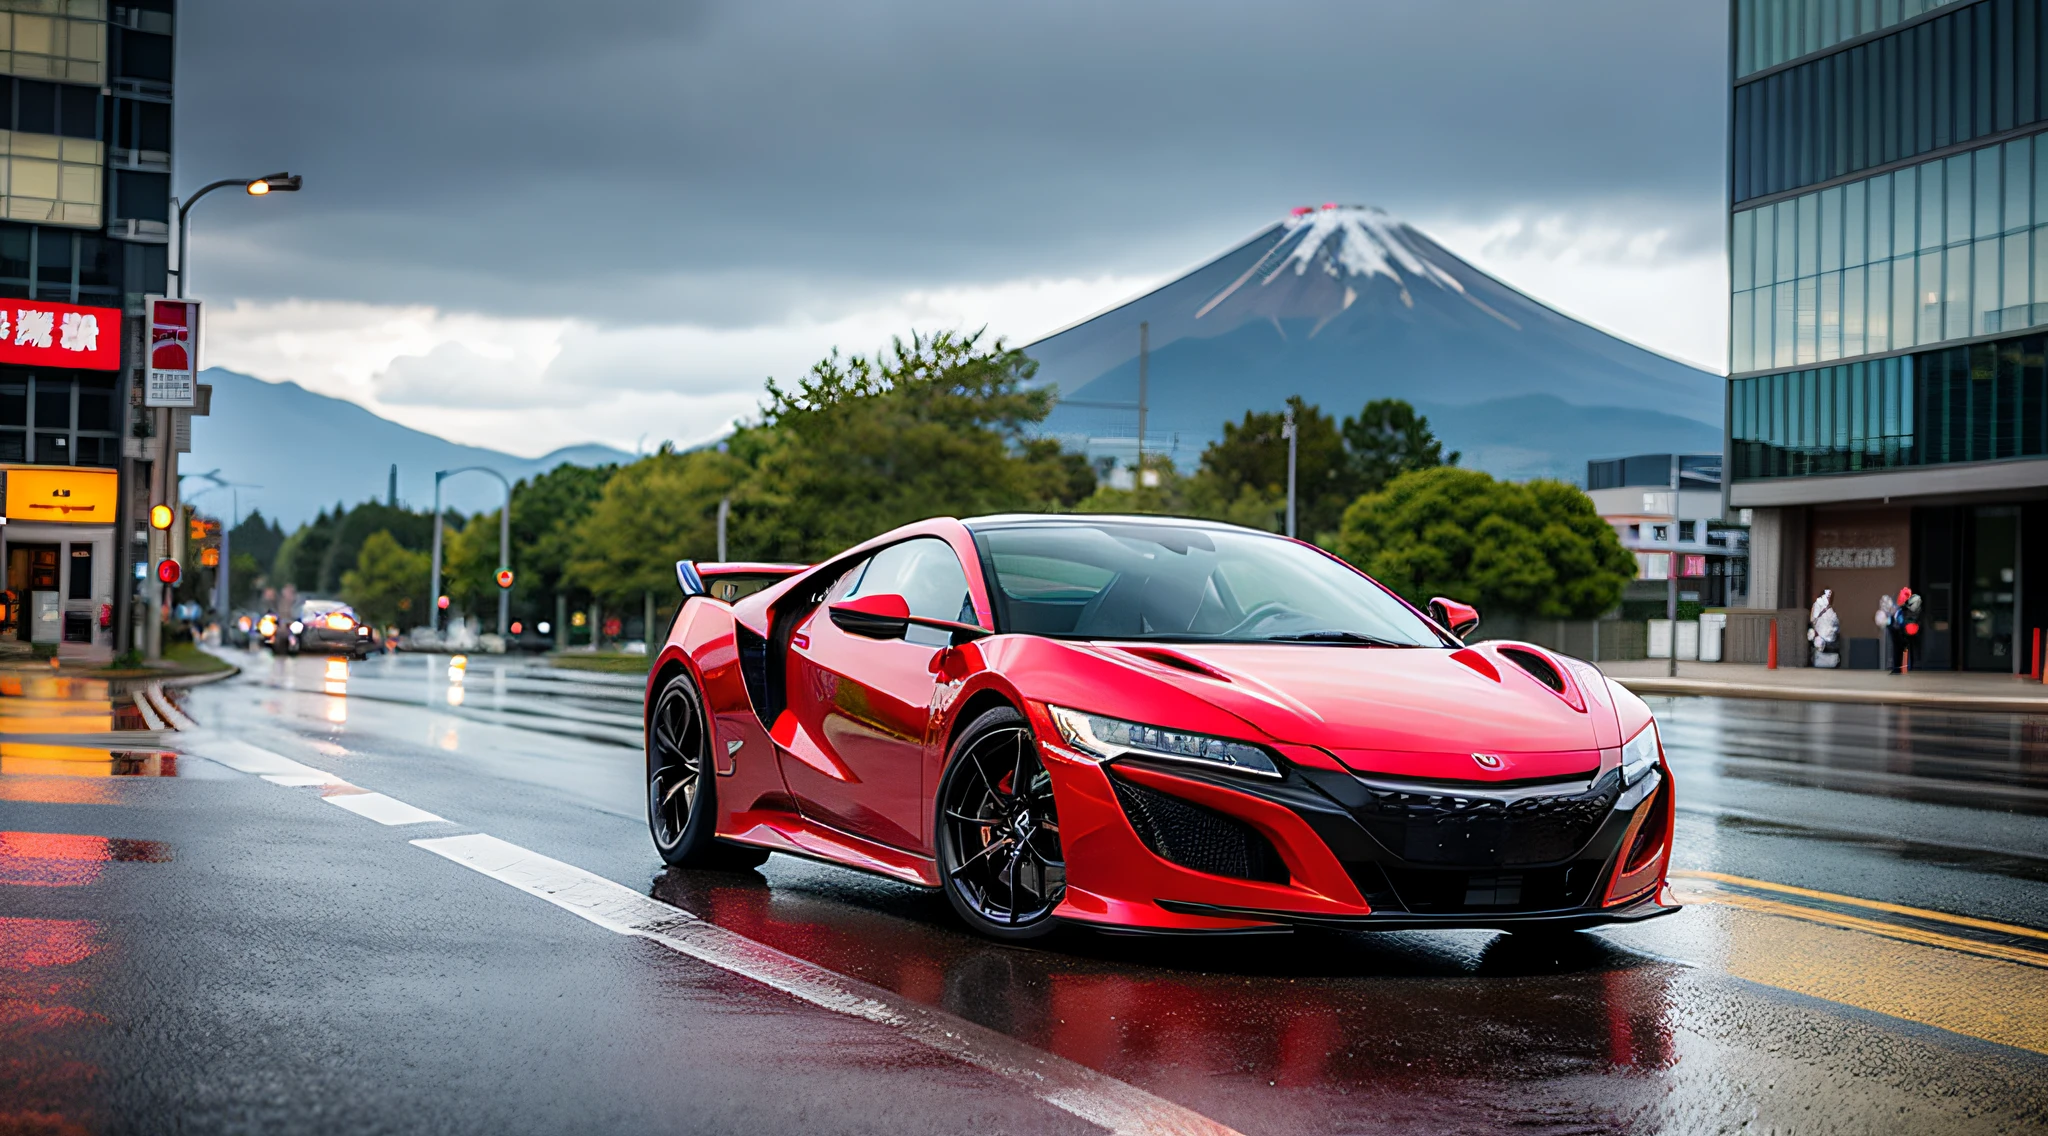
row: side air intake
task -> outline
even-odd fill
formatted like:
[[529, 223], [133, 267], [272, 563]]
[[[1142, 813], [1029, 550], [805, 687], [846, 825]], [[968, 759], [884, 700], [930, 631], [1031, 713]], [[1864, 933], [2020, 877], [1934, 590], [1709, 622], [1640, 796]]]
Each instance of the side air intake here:
[[1169, 861], [1191, 869], [1215, 875], [1280, 884], [1288, 883], [1289, 875], [1282, 859], [1263, 834], [1235, 819], [1194, 803], [1112, 777], [1115, 792], [1136, 833], [1152, 851]]

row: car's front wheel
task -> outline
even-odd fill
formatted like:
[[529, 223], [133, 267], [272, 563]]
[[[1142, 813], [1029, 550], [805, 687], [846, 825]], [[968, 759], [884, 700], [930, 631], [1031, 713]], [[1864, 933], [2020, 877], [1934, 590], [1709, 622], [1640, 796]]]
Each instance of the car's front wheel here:
[[1053, 913], [1064, 896], [1066, 871], [1050, 777], [1038, 759], [1034, 737], [1026, 718], [1012, 707], [997, 707], [979, 716], [959, 735], [940, 784], [935, 825], [942, 886], [953, 907], [975, 930], [995, 938], [1018, 941], [1040, 938], [1055, 928]]
[[664, 862], [672, 866], [737, 868], [757, 866], [769, 857], [765, 849], [724, 844], [716, 838], [715, 773], [712, 763], [711, 735], [699, 692], [688, 673], [678, 670], [661, 688], [648, 721], [646, 737], [649, 824], [654, 843]]

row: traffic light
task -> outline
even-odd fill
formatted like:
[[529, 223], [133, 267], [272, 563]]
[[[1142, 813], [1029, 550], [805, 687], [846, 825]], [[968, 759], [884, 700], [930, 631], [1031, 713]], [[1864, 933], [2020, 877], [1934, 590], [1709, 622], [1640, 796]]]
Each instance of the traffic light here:
[[220, 563], [220, 550], [216, 547], [207, 547], [200, 550], [200, 564], [204, 567], [218, 567]]
[[450, 607], [450, 598], [446, 595], [440, 595], [437, 602], [439, 609], [446, 610]]
[[152, 528], [159, 530], [168, 530], [174, 522], [174, 513], [171, 507], [165, 504], [157, 504], [152, 507], [149, 514], [150, 524]]
[[175, 585], [180, 580], [181, 570], [178, 561], [168, 558], [159, 562], [157, 569], [157, 575], [160, 581], [169, 585]]
[[508, 589], [512, 586], [514, 579], [514, 572], [508, 568], [501, 568], [496, 575], [497, 585], [502, 589]]

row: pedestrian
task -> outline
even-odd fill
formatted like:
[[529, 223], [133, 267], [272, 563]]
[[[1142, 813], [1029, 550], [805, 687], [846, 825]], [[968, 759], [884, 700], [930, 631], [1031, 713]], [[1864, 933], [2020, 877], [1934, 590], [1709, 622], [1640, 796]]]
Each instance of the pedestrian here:
[[1921, 598], [1908, 587], [1901, 587], [1894, 605], [1889, 623], [1892, 663], [1889, 673], [1898, 674], [1910, 672], [1913, 654], [1920, 628], [1919, 617], [1922, 604]]
[[1837, 649], [1840, 632], [1840, 620], [1832, 605], [1832, 589], [1825, 589], [1812, 605], [1810, 613], [1810, 626], [1807, 636], [1813, 647], [1812, 666], [1825, 669], [1839, 667], [1840, 659]]
[[1894, 665], [1892, 661], [1897, 657], [1891, 642], [1891, 623], [1896, 604], [1892, 596], [1887, 593], [1879, 597], [1874, 622], [1879, 631], [1880, 649], [1883, 657], [1880, 661], [1880, 669], [1892, 670]]

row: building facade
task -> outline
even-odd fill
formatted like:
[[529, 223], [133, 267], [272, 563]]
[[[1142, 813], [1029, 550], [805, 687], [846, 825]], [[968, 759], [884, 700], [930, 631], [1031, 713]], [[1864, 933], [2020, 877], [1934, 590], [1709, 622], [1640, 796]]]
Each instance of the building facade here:
[[173, 0], [0, 0], [0, 475], [5, 477], [6, 524], [0, 527], [0, 578], [5, 607], [0, 639], [50, 644], [62, 656], [105, 657], [128, 645], [135, 565], [149, 553], [133, 532], [162, 487], [152, 485], [164, 444], [137, 405], [144, 343], [143, 296], [166, 291], [171, 202]]
[[1649, 608], [1661, 615], [1674, 569], [1679, 577], [1679, 600], [1714, 607], [1743, 603], [1747, 597], [1747, 532], [1726, 520], [1722, 489], [1722, 456], [1718, 454], [1679, 454], [1679, 485], [1675, 511], [1671, 490], [1671, 455], [1667, 453], [1588, 461], [1587, 492], [1601, 516], [1615, 529], [1622, 545], [1637, 557], [1637, 578], [1624, 592], [1624, 606]]
[[2048, 62], [2048, 0], [1738, 0], [1732, 5], [1730, 378], [1727, 394], [1727, 502], [1752, 516], [1750, 607], [1800, 609], [1831, 588], [1846, 629], [1864, 627], [1880, 596], [1910, 585], [1924, 600], [1919, 667], [2024, 672], [2033, 666], [2033, 632], [2048, 621]]

